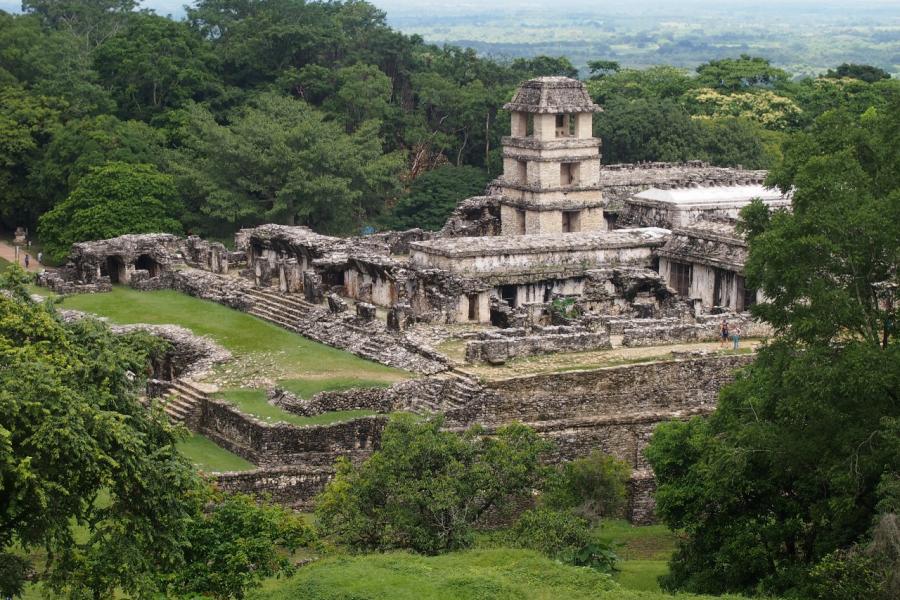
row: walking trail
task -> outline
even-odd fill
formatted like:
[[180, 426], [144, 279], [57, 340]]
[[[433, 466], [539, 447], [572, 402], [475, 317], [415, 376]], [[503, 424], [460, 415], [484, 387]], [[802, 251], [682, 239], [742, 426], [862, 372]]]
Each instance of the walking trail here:
[[[12, 263], [16, 262], [16, 249], [11, 243], [4, 241], [0, 241], [0, 257]], [[45, 269], [45, 266], [39, 264], [35, 254], [31, 254], [30, 263], [28, 270], [32, 272], [39, 272]], [[19, 258], [18, 263], [20, 267], [24, 268], [24, 257], [26, 249], [21, 247], [19, 250]]]

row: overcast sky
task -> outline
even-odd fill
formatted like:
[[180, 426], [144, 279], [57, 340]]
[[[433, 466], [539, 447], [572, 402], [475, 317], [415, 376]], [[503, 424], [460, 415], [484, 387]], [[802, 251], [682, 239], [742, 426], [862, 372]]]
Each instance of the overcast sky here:
[[[534, 9], [544, 7], [556, 10], [570, 10], [577, 9], [600, 13], [606, 10], [620, 12], [624, 9], [621, 0], [487, 0], [459, 0], [449, 3], [445, 0], [369, 0], [386, 11], [396, 10], [401, 11], [415, 10], [420, 12], [430, 6], [441, 11], [450, 10], [458, 14], [467, 12], [480, 13], [491, 10], [506, 10], [524, 8]], [[735, 4], [747, 9], [755, 5], [768, 7], [789, 5], [814, 7], [826, 4], [832, 6], [843, 6], [852, 11], [862, 6], [873, 7], [897, 6], [900, 13], [900, 0], [630, 0], [625, 6], [631, 11], [646, 9], [682, 11], [700, 9], [705, 6], [720, 8], [724, 5]], [[144, 0], [141, 6], [154, 9], [158, 14], [169, 14], [178, 17], [184, 15], [183, 6], [189, 3], [185, 0]], [[0, 0], [0, 9], [18, 13], [22, 1]]]

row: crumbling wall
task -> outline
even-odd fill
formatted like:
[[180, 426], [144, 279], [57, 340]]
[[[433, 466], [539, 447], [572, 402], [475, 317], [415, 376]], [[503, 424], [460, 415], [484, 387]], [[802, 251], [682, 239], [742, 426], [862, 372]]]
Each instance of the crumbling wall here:
[[468, 198], [461, 201], [457, 206], [437, 236], [441, 237], [472, 237], [501, 235], [501, 211], [499, 195], [487, 195]]
[[[494, 335], [486, 339], [470, 341], [466, 343], [466, 361], [471, 362], [486, 362], [492, 364], [501, 364], [514, 358], [561, 352], [591, 351], [611, 348], [610, 338], [607, 332], [595, 332], [581, 331], [569, 333], [543, 333], [518, 337], [512, 337], [501, 335]], [[554, 328], [548, 328], [551, 332]]]
[[211, 478], [217, 488], [223, 491], [235, 493], [244, 493], [259, 496], [265, 496], [277, 503], [288, 506], [296, 510], [308, 511], [314, 508], [314, 499], [324, 488], [334, 474], [333, 466], [284, 465], [286, 466], [268, 467], [242, 472], [228, 472], [212, 474]]
[[276, 466], [295, 463], [307, 465], [330, 466], [340, 456], [346, 456], [354, 460], [360, 460], [369, 455], [376, 446], [387, 419], [383, 416], [364, 417], [329, 425], [299, 426], [282, 423], [270, 424], [244, 414], [225, 401], [211, 399], [203, 402], [200, 424], [200, 431], [219, 445], [260, 466]]

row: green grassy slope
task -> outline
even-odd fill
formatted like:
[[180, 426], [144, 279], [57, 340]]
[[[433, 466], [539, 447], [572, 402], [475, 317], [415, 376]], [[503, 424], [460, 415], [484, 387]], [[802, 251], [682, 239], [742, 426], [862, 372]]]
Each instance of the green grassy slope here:
[[[250, 595], [253, 599], [284, 600], [302, 598], [306, 600], [613, 600], [664, 600], [676, 597], [656, 592], [646, 592], [623, 589], [609, 577], [587, 568], [568, 566], [551, 560], [531, 551], [496, 548], [451, 553], [434, 557], [397, 553], [336, 557], [322, 560], [303, 567], [291, 579], [267, 581], [263, 588]], [[704, 596], [677, 595], [678, 600], [709, 598]], [[737, 597], [721, 596], [720, 600]]]
[[387, 384], [409, 377], [405, 372], [362, 359], [352, 354], [313, 341], [245, 313], [208, 301], [202, 300], [173, 291], [141, 292], [118, 286], [111, 293], [75, 295], [65, 298], [62, 306], [102, 315], [117, 323], [177, 324], [187, 328], [198, 334], [209, 336], [234, 354], [235, 362], [229, 366], [226, 379], [236, 387], [240, 387], [245, 379], [263, 377], [273, 379], [297, 379], [305, 381], [311, 389], [343, 389], [357, 385], [364, 386], [376, 382]]
[[244, 471], [256, 469], [255, 465], [233, 453], [220, 447], [204, 436], [197, 434], [192, 435], [176, 445], [179, 451], [184, 455], [199, 469], [208, 472]]
[[300, 416], [286, 411], [267, 402], [265, 391], [257, 389], [234, 389], [221, 392], [216, 396], [228, 401], [238, 408], [242, 413], [254, 416], [262, 420], [272, 423], [282, 422], [300, 426], [315, 425], [325, 425], [377, 414], [373, 411], [365, 410], [335, 411], [309, 417]]

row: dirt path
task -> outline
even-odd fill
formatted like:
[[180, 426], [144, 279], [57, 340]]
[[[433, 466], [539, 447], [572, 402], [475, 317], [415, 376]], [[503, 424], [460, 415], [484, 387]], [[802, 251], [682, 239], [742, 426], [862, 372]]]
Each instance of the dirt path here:
[[[0, 241], [0, 257], [12, 263], [16, 262], [16, 250], [13, 245], [5, 241]], [[30, 257], [30, 262], [28, 270], [32, 272], [39, 272], [45, 269], [45, 267], [39, 264], [34, 253]], [[25, 248], [19, 248], [19, 266], [24, 268], [24, 262]]]

